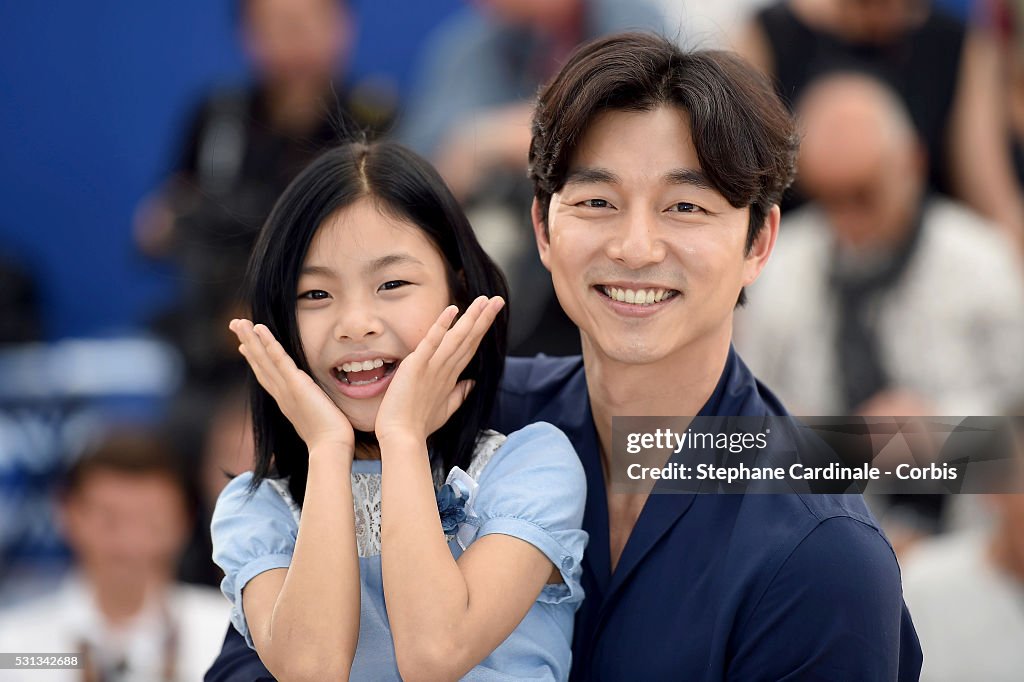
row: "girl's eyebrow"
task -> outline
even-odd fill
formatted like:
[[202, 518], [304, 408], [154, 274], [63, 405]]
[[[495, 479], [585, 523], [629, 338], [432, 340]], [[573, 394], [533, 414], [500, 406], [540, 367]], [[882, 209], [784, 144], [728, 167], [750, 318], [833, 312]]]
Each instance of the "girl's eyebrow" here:
[[422, 261], [407, 253], [395, 253], [383, 256], [373, 260], [364, 267], [365, 271], [371, 274], [385, 268], [393, 265], [412, 264], [423, 265]]
[[300, 275], [318, 275], [334, 277], [335, 271], [328, 266], [306, 265], [301, 268]]
[[[380, 270], [393, 265], [410, 264], [423, 265], [422, 261], [407, 253], [395, 253], [379, 257], [366, 264], [363, 269], [367, 274], [372, 274]], [[304, 265], [299, 273], [302, 275], [318, 275], [330, 277], [337, 277], [337, 272], [329, 266], [313, 265]]]

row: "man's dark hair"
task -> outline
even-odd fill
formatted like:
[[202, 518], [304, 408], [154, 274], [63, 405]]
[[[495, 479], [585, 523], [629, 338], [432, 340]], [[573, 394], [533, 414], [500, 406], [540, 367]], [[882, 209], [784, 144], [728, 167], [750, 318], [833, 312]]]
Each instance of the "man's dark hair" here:
[[88, 448], [64, 472], [60, 488], [61, 494], [66, 497], [79, 492], [88, 478], [95, 473], [105, 471], [130, 476], [163, 476], [181, 490], [183, 498], [190, 507], [194, 501], [194, 492], [188, 480], [184, 464], [174, 451], [165, 445], [163, 441], [156, 433], [133, 427], [122, 427], [113, 431]]
[[[280, 197], [262, 230], [250, 258], [247, 289], [253, 321], [265, 324], [301, 370], [311, 373], [302, 345], [295, 313], [299, 273], [315, 234], [332, 215], [364, 198], [370, 199], [381, 213], [416, 226], [439, 250], [446, 266], [448, 285], [455, 304], [463, 310], [480, 295], [509, 297], [505, 277], [481, 247], [462, 209], [436, 170], [424, 158], [393, 142], [370, 142], [350, 142], [324, 152], [296, 177]], [[498, 392], [507, 344], [508, 307], [500, 311], [460, 378], [474, 381], [473, 393], [427, 441], [433, 464], [447, 473], [454, 466], [468, 469], [480, 431], [485, 427]], [[254, 489], [264, 478], [289, 477], [289, 491], [299, 506], [303, 503], [308, 471], [308, 449], [269, 393], [253, 380], [251, 398], [256, 455], [252, 485]], [[358, 440], [373, 442], [373, 434], [355, 433]]]
[[749, 207], [750, 215], [745, 249], [750, 250], [771, 208], [794, 179], [799, 140], [794, 121], [769, 81], [750, 65], [732, 53], [720, 51], [685, 52], [663, 37], [646, 33], [622, 33], [593, 40], [577, 49], [553, 80], [541, 89], [532, 124], [532, 138], [529, 153], [529, 174], [545, 225], [552, 195], [563, 188], [573, 154], [595, 116], [608, 110], [649, 111], [663, 105], [676, 106], [689, 114], [692, 139], [701, 168], [713, 186], [735, 208]]

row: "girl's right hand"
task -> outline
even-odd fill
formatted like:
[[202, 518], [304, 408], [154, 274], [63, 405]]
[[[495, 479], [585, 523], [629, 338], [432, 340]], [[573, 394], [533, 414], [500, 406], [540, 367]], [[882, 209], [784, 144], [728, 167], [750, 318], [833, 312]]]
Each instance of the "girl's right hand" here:
[[282, 413], [291, 423], [310, 451], [324, 447], [352, 456], [354, 452], [354, 432], [349, 420], [308, 374], [300, 369], [265, 325], [255, 325], [248, 319], [235, 319], [228, 325], [240, 341], [239, 351], [246, 359], [260, 384], [275, 400]]

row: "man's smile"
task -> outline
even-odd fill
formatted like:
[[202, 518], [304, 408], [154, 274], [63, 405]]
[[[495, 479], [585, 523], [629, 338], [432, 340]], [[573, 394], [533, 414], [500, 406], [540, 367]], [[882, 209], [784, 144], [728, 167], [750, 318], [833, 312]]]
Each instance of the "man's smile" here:
[[680, 294], [677, 290], [666, 288], [658, 288], [654, 287], [646, 288], [635, 287], [631, 288], [601, 284], [595, 287], [600, 293], [613, 300], [619, 302], [642, 306], [647, 306], [671, 299]]

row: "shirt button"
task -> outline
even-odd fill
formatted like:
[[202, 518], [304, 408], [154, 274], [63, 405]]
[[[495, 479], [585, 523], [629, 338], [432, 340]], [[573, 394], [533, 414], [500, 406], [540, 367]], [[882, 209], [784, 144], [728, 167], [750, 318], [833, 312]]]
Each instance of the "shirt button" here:
[[567, 571], [565, 572], [571, 571], [575, 563], [574, 559], [570, 555], [563, 558], [561, 564], [562, 570]]

